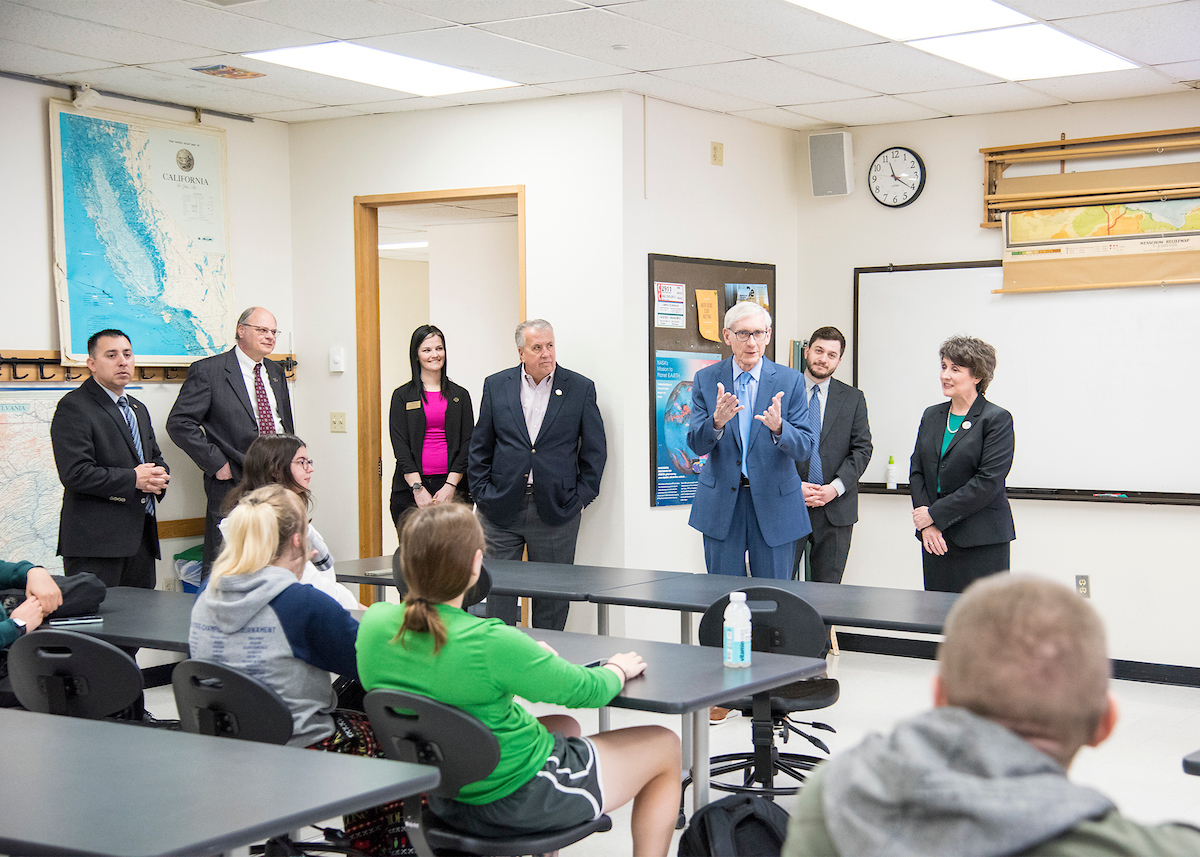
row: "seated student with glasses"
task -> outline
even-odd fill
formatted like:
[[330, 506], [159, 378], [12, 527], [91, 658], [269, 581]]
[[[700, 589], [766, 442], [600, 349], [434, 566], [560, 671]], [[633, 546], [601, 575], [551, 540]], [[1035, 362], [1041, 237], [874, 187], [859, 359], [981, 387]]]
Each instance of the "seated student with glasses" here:
[[[380, 758], [384, 756], [364, 713], [339, 709], [329, 673], [354, 677], [357, 621], [325, 594], [299, 582], [309, 552], [305, 534], [308, 527], [306, 511], [298, 494], [276, 483], [245, 494], [225, 519], [224, 545], [192, 610], [189, 640], [191, 656], [216, 661], [255, 677], [276, 691], [292, 712], [293, 731], [289, 746]], [[345, 816], [345, 832], [357, 850], [376, 855], [411, 853], [403, 828], [403, 803], [395, 802]]]
[[632, 800], [633, 853], [642, 857], [667, 855], [679, 805], [681, 756], [678, 736], [661, 726], [642, 726], [580, 737], [579, 723], [566, 715], [536, 720], [514, 697], [575, 707], [599, 707], [609, 702], [629, 679], [644, 672], [647, 664], [634, 652], [613, 655], [603, 667], [585, 668], [561, 659], [551, 649], [498, 619], [479, 619], [461, 609], [466, 591], [480, 576], [485, 534], [473, 513], [462, 504], [419, 507], [405, 519], [400, 538], [402, 569], [408, 590], [402, 605], [375, 603], [364, 616], [357, 644], [360, 679], [367, 690], [383, 687], [421, 694], [474, 716], [496, 734], [502, 756], [490, 775], [464, 787], [454, 801], [429, 796], [429, 808], [448, 824], [475, 835], [496, 837], [569, 827], [591, 820]]
[[[244, 458], [242, 480], [227, 496], [221, 511], [227, 515], [245, 495], [265, 485], [279, 484], [296, 494], [311, 512], [313, 501], [309, 486], [316, 466], [303, 441], [293, 434], [262, 435], [253, 441]], [[351, 590], [337, 582], [334, 567], [334, 560], [323, 539], [310, 521], [306, 536], [312, 555], [305, 565], [301, 583], [311, 585], [328, 595], [348, 610], [364, 609]], [[221, 531], [224, 536], [225, 524], [222, 520]]]

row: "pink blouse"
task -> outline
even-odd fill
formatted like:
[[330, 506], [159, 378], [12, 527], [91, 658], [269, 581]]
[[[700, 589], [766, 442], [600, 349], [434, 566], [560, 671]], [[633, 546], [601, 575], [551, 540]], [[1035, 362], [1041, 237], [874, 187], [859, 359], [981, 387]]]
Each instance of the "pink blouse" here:
[[424, 407], [426, 423], [422, 452], [421, 475], [439, 475], [448, 473], [448, 452], [445, 429], [447, 404], [446, 397], [440, 392], [432, 392], [426, 391]]

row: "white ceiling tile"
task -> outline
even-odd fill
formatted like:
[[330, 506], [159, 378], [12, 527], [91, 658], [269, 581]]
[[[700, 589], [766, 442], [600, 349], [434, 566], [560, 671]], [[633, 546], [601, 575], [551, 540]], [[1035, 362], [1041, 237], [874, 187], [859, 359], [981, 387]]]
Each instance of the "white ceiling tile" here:
[[718, 112], [753, 109], [765, 106], [763, 102], [721, 93], [647, 73], [632, 73], [604, 78], [597, 78], [546, 85], [548, 88], [563, 92], [577, 93], [621, 90], [641, 94], [671, 102]]
[[[298, 98], [325, 105], [344, 105], [394, 99], [406, 95], [393, 90], [283, 66], [237, 55], [219, 55], [189, 61], [155, 64], [146, 67], [188, 79], [198, 78], [218, 81], [224, 86], [244, 91]], [[224, 64], [251, 71], [262, 73], [265, 77], [244, 79], [229, 79], [215, 78], [192, 69], [219, 64]]]
[[74, 19], [93, 22], [134, 32], [206, 46], [207, 52], [218, 51], [236, 52], [308, 44], [322, 39], [295, 28], [243, 17], [234, 10], [223, 10], [204, 3], [185, 2], [181, 0], [15, 0], [23, 5], [36, 7]]
[[1169, 77], [1174, 80], [1195, 80], [1200, 79], [1200, 58], [1192, 61], [1166, 64], [1154, 66], [1156, 70]]
[[125, 64], [166, 61], [208, 54], [211, 50], [194, 45], [77, 19], [3, 1], [0, 5], [0, 31], [6, 39], [52, 50], [62, 50], [64, 46], [71, 45], [69, 53]]
[[382, 0], [382, 2], [457, 23], [467, 24], [488, 22], [550, 14], [557, 12], [576, 10], [585, 7], [581, 3], [570, 0]]
[[821, 52], [778, 57], [776, 61], [825, 77], [840, 80], [871, 90], [891, 94], [962, 87], [999, 82], [1000, 78], [898, 43], [889, 42]]
[[833, 123], [849, 126], [885, 124], [945, 117], [945, 113], [889, 96], [851, 100], [832, 103], [804, 105], [798, 108], [808, 115]]
[[520, 86], [499, 89], [441, 95], [444, 100], [459, 104], [471, 104], [498, 103], [525, 100], [536, 98], [557, 96], [561, 94], [545, 88], [534, 86]]
[[1184, 86], [1175, 83], [1155, 70], [1138, 68], [1127, 70], [1035, 80], [1023, 81], [1023, 86], [1072, 102], [1080, 102], [1145, 96], [1187, 90]]
[[904, 100], [952, 115], [965, 115], [1016, 111], [1065, 104], [1064, 100], [1024, 87], [1020, 84], [1008, 82], [994, 84], [906, 94]]
[[777, 0], [645, 0], [613, 8], [614, 12], [690, 36], [762, 56], [802, 53], [879, 42], [880, 37], [790, 3]]
[[240, 114], [255, 114], [313, 107], [321, 105], [297, 99], [233, 88], [207, 80], [193, 80], [161, 72], [132, 67], [117, 67], [86, 73], [86, 80], [72, 74], [54, 75], [49, 77], [66, 82], [87, 82], [97, 89], [108, 90], [121, 94]]
[[770, 106], [849, 99], [872, 95], [871, 91], [807, 73], [771, 60], [756, 59], [744, 61], [659, 71], [658, 76], [665, 77], [716, 91], [744, 97]]
[[1186, 61], [1195, 58], [1200, 37], [1200, 0], [1188, 0], [1154, 7], [1057, 21], [1055, 25], [1066, 32], [1128, 59], [1148, 65]]
[[[681, 66], [730, 61], [749, 57], [745, 53], [678, 34], [600, 9], [588, 9], [579, 11], [480, 25], [481, 29], [553, 49], [634, 70], [647, 71]], [[613, 45], [626, 45], [628, 50], [614, 50]]]
[[334, 119], [363, 115], [361, 111], [351, 108], [336, 106], [321, 106], [317, 107], [294, 110], [263, 112], [255, 115], [260, 118], [289, 123], [293, 123]]
[[1173, 0], [1003, 0], [1003, 5], [1030, 16], [1050, 21], [1064, 18], [1068, 18], [1161, 5], [1165, 2], [1173, 2]]
[[395, 6], [368, 0], [336, 0], [336, 14], [331, 14], [330, 0], [272, 0], [267, 3], [253, 3], [232, 7], [229, 11], [234, 14], [299, 29], [336, 39], [351, 39], [432, 29], [447, 26], [445, 21]]
[[449, 27], [437, 30], [355, 40], [360, 44], [415, 58], [528, 84], [538, 84], [554, 81], [603, 76], [624, 72], [622, 67], [579, 57], [519, 41], [471, 27]]
[[4, 39], [0, 39], [0, 69], [15, 73], [34, 76], [40, 76], [66, 72], [77, 72], [109, 66], [111, 64], [92, 58], [82, 57]]
[[831, 127], [830, 122], [806, 116], [791, 111], [776, 107], [769, 107], [759, 109], [732, 111], [731, 115], [742, 117], [754, 121], [773, 126], [802, 130], [824, 127]]
[[462, 106], [438, 98], [419, 96], [411, 98], [390, 100], [370, 103], [354, 104], [354, 110], [368, 114], [374, 114], [411, 111]]

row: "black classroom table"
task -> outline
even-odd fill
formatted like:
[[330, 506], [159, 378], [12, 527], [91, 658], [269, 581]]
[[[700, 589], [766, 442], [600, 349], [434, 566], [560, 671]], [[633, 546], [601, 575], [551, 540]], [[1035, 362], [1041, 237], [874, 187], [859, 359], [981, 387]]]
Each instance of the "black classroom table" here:
[[161, 855], [212, 855], [331, 818], [426, 791], [439, 783], [439, 772], [433, 767], [169, 731], [127, 724], [0, 709], [0, 733], [5, 739], [0, 794], [0, 853], [27, 855], [111, 855], [115, 857], [157, 857]]
[[191, 611], [196, 599], [194, 594], [170, 592], [129, 587], [109, 588], [97, 612], [103, 618], [100, 623], [61, 626], [61, 630], [70, 630], [88, 634], [119, 646], [157, 649], [187, 654]]
[[725, 668], [720, 648], [610, 637], [535, 629], [523, 629], [535, 639], [546, 642], [567, 660], [581, 664], [608, 657], [620, 650], [634, 650], [647, 661], [647, 671], [642, 675], [630, 680], [609, 706], [667, 714], [680, 714], [690, 726], [690, 755], [685, 745], [685, 764], [689, 755], [694, 787], [694, 807], [698, 808], [708, 803], [709, 781], [709, 707], [734, 698], [764, 693], [791, 682], [825, 675], [826, 663], [823, 659], [757, 652], [753, 653], [751, 666], [746, 668]]

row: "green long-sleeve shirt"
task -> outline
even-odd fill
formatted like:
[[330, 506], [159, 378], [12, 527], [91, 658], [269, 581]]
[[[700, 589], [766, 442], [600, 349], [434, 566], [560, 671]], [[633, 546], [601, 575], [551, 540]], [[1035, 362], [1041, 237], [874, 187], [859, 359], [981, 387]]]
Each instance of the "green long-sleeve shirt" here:
[[[29, 569], [36, 566], [29, 561], [13, 562], [0, 561], [0, 589], [21, 588], [26, 587], [26, 577]], [[5, 650], [20, 636], [15, 624], [9, 617], [3, 606], [0, 604], [0, 650]]]
[[514, 695], [536, 702], [549, 702], [576, 708], [598, 707], [607, 703], [620, 691], [621, 679], [611, 670], [582, 668], [544, 650], [530, 636], [495, 619], [481, 619], [444, 604], [436, 608], [447, 630], [448, 641], [435, 656], [431, 634], [406, 632], [402, 643], [393, 641], [404, 615], [404, 606], [377, 602], [362, 617], [356, 645], [360, 680], [367, 690], [383, 687], [421, 694], [471, 714], [493, 731], [499, 742], [501, 759], [490, 776], [464, 787], [456, 799], [467, 804], [486, 804], [507, 796], [531, 779], [544, 764], [552, 751], [553, 737], [530, 713], [513, 699]]

